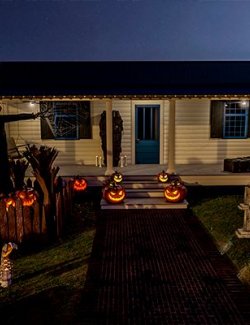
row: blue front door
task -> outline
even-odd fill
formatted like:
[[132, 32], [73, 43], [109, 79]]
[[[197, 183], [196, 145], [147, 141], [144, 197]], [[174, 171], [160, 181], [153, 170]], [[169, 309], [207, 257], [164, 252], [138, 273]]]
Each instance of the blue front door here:
[[159, 119], [160, 105], [135, 105], [136, 121], [136, 130], [135, 128], [136, 140], [135, 147], [136, 153], [135, 158], [136, 156], [136, 164], [155, 164], [159, 163]]

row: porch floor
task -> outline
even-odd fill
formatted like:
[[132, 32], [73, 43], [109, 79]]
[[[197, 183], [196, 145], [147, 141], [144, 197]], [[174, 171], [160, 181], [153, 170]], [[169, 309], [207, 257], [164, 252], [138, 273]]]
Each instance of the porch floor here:
[[[250, 184], [250, 173], [237, 173], [223, 172], [223, 164], [181, 164], [176, 166], [176, 173], [180, 175], [185, 182], [191, 185], [198, 185], [215, 186], [220, 185], [224, 186], [227, 185], [244, 186]], [[60, 169], [58, 175], [65, 177], [71, 177], [76, 175], [89, 177], [90, 179], [102, 181], [105, 177], [106, 167], [98, 167], [91, 165], [76, 165], [60, 165]], [[123, 175], [134, 176], [142, 176], [144, 175], [151, 176], [157, 175], [161, 170], [166, 170], [167, 166], [165, 165], [154, 164], [148, 165], [141, 164], [139, 165], [130, 165], [122, 168], [120, 167], [114, 167], [114, 170], [120, 171]]]
[[[220, 164], [182, 164], [176, 166], [176, 170], [177, 174], [190, 176], [201, 175], [231, 175], [233, 173], [223, 172], [223, 166]], [[91, 165], [60, 165], [60, 169], [59, 174], [62, 176], [72, 176], [76, 175], [95, 176], [101, 176], [105, 175], [106, 167], [98, 167]], [[157, 175], [160, 171], [168, 169], [166, 165], [152, 164], [140, 164], [136, 165], [131, 165], [124, 167], [114, 167], [114, 170], [120, 171], [123, 175]], [[249, 178], [250, 180], [250, 172], [249, 174]]]

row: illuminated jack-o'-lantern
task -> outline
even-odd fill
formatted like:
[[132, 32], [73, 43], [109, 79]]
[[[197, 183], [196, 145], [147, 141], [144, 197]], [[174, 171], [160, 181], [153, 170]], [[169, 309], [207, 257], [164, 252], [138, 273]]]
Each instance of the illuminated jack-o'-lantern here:
[[123, 177], [122, 174], [116, 171], [115, 170], [115, 174], [114, 172], [111, 176], [111, 181], [114, 181], [116, 183], [121, 183], [123, 181]]
[[166, 187], [164, 191], [164, 195], [167, 201], [170, 202], [174, 203], [181, 202], [184, 200], [187, 194], [187, 190], [183, 183], [182, 183], [178, 180], [174, 180], [168, 185]]
[[110, 183], [104, 187], [103, 192], [103, 198], [108, 202], [114, 204], [120, 203], [125, 199], [126, 195], [125, 189], [119, 184], [112, 182]]
[[157, 175], [157, 180], [162, 183], [170, 182], [169, 181], [169, 174], [163, 170], [162, 172]]
[[23, 207], [24, 206], [32, 206], [35, 201], [37, 200], [37, 196], [35, 191], [31, 188], [28, 188], [17, 192], [16, 195], [17, 197], [21, 199]]
[[76, 191], [82, 191], [86, 190], [87, 186], [88, 186], [87, 182], [84, 178], [80, 177], [78, 177], [74, 179], [73, 184], [73, 189]]
[[4, 199], [6, 207], [6, 209], [7, 211], [10, 206], [11, 206], [15, 207], [16, 203], [15, 198], [10, 196], [10, 197]]

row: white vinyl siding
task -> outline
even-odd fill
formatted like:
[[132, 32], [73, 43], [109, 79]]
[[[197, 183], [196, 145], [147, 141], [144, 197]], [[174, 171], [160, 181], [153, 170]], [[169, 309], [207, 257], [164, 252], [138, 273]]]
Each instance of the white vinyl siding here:
[[[36, 144], [37, 146], [44, 145], [55, 147], [60, 152], [55, 162], [59, 165], [81, 164], [84, 165], [94, 165], [96, 155], [102, 156], [101, 142], [99, 134], [99, 124], [101, 113], [106, 109], [106, 105], [105, 101], [98, 100], [98, 101], [91, 101], [91, 113], [92, 135], [92, 139], [68, 140], [67, 141], [50, 139], [46, 140], [41, 140], [40, 125], [40, 119], [16, 122], [6, 123], [6, 131], [9, 136], [14, 138], [17, 145], [25, 145], [25, 143]], [[127, 160], [128, 164], [131, 164], [131, 132], [132, 128], [131, 117], [131, 101], [124, 101], [118, 100], [113, 102], [113, 110], [118, 110], [120, 113], [123, 120], [122, 147], [122, 154], [127, 156]], [[39, 110], [39, 105], [31, 106], [28, 102], [27, 104], [16, 104], [8, 105], [8, 109], [6, 113], [11, 114], [38, 112]]]
[[126, 155], [127, 157], [127, 163], [131, 165], [132, 147], [132, 143], [131, 145], [132, 137], [132, 127], [135, 127], [132, 125], [131, 112], [131, 101], [128, 100], [124, 101], [118, 100], [114, 100], [113, 103], [112, 109], [114, 110], [118, 110], [120, 113], [123, 123], [122, 142], [121, 144], [122, 150], [121, 155]]
[[[99, 130], [99, 122], [101, 113], [105, 107], [105, 103], [101, 102], [97, 105], [92, 101], [91, 106], [92, 139], [68, 140], [67, 141], [61, 140], [41, 140], [40, 125], [40, 119], [16, 122], [6, 123], [6, 130], [11, 137], [13, 137], [18, 145], [24, 145], [25, 143], [36, 144], [37, 146], [44, 145], [55, 147], [59, 152], [56, 162], [59, 165], [79, 164], [88, 165], [95, 164], [95, 157], [102, 154], [100, 143]], [[25, 105], [8, 105], [8, 110], [9, 114], [16, 114], [25, 112], [29, 113], [39, 111], [39, 105], [30, 106], [29, 103]]]
[[[187, 99], [187, 100], [176, 100], [176, 164], [217, 163], [221, 163], [224, 158], [228, 158], [242, 156], [250, 156], [250, 139], [219, 139], [210, 137], [210, 100]], [[18, 145], [22, 145], [28, 143], [39, 145], [43, 144], [52, 147], [56, 147], [59, 153], [56, 163], [60, 165], [73, 164], [94, 165], [96, 155], [102, 155], [101, 144], [99, 133], [99, 127], [100, 115], [106, 108], [105, 100], [97, 100], [91, 102], [91, 111], [92, 139], [70, 140], [46, 140], [42, 141], [40, 131], [40, 119], [16, 122], [6, 123], [6, 131], [9, 136], [13, 137]], [[122, 148], [122, 154], [127, 156], [128, 165], [133, 163], [134, 152], [134, 108], [136, 104], [159, 104], [161, 117], [160, 128], [161, 132], [160, 139], [161, 139], [160, 146], [161, 150], [160, 157], [161, 163], [167, 165], [168, 155], [168, 122], [169, 104], [167, 100], [163, 101], [149, 101], [113, 100], [112, 108], [119, 111], [123, 121]], [[39, 112], [39, 105], [30, 106], [28, 102], [27, 104], [8, 104], [8, 109], [4, 109], [4, 113], [15, 114], [27, 112]]]
[[221, 163], [225, 157], [226, 158], [250, 155], [250, 139], [220, 139], [210, 138], [210, 100], [179, 100], [176, 105], [176, 164], [217, 163]]

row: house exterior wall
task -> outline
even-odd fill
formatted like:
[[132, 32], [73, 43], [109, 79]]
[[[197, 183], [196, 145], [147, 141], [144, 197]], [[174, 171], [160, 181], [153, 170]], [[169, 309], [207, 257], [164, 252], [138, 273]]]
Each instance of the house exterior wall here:
[[224, 139], [210, 138], [210, 100], [195, 100], [181, 100], [176, 102], [176, 164], [215, 163], [221, 163], [224, 158], [229, 158], [250, 155], [250, 138], [246, 139]]
[[[210, 138], [210, 100], [202, 99], [176, 100], [176, 164], [216, 163], [220, 163], [226, 158], [250, 155], [250, 139], [220, 139]], [[99, 134], [99, 122], [101, 113], [106, 109], [106, 102], [101, 100], [91, 101], [92, 139], [70, 140], [41, 140], [40, 123], [40, 119], [16, 122], [6, 123], [6, 131], [9, 137], [13, 137], [18, 145], [23, 145], [25, 142], [38, 145], [42, 144], [57, 148], [59, 152], [56, 163], [60, 165], [75, 164], [91, 165], [95, 164], [95, 159], [96, 155], [102, 155], [102, 151]], [[167, 164], [168, 156], [168, 124], [169, 102], [166, 100], [153, 101], [113, 100], [112, 108], [119, 111], [123, 120], [122, 149], [122, 154], [127, 156], [127, 160], [128, 164], [134, 164], [135, 158], [135, 104], [160, 104], [160, 164]], [[8, 104], [3, 113], [13, 114], [35, 112], [39, 111], [39, 105], [32, 105], [28, 104]]]
[[[23, 145], [25, 142], [38, 145], [39, 146], [43, 144], [52, 147], [56, 147], [59, 152], [56, 162], [58, 165], [81, 164], [86, 165], [95, 164], [95, 157], [102, 154], [99, 132], [99, 121], [101, 112], [105, 109], [105, 102], [92, 102], [91, 105], [92, 139], [68, 140], [53, 140], [51, 139], [41, 140], [40, 119], [18, 122], [6, 123], [6, 131], [9, 136], [14, 138], [17, 145]], [[8, 105], [7, 114], [15, 114], [23, 112], [27, 112], [27, 113], [39, 111], [39, 105], [22, 104], [24, 105], [17, 104], [19, 105]]]
[[134, 125], [132, 121], [132, 108], [131, 101], [114, 100], [113, 103], [112, 108], [113, 110], [117, 110], [119, 111], [123, 121], [122, 144], [121, 142], [121, 144], [122, 150], [121, 155], [126, 155], [127, 157], [127, 163], [130, 164], [132, 163], [132, 150], [133, 126]]

